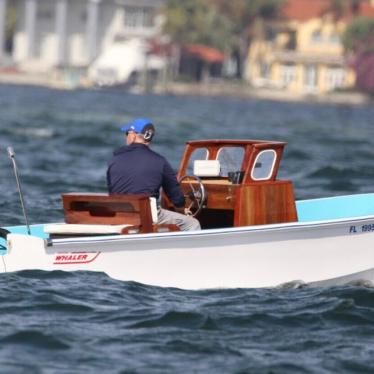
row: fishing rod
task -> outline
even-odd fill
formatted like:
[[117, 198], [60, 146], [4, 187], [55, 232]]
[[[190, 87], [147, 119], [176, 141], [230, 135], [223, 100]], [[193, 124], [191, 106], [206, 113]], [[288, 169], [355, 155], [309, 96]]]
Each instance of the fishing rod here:
[[14, 151], [12, 147], [7, 147], [7, 152], [9, 157], [12, 162], [18, 190], [20, 200], [23, 213], [27, 229], [28, 234], [31, 235], [30, 227], [29, 225], [25, 207], [24, 199], [22, 191], [19, 177], [18, 172], [17, 164], [15, 159], [15, 155]]

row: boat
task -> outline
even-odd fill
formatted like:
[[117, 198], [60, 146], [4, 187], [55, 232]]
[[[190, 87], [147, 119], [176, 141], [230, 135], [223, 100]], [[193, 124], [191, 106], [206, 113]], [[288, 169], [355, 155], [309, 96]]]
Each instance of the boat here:
[[[374, 193], [337, 196], [296, 201], [292, 181], [279, 179], [277, 177], [286, 142], [261, 140], [201, 140], [187, 142], [178, 172], [178, 177], [186, 198], [186, 206], [201, 223], [202, 231], [180, 231], [175, 225], [159, 225], [154, 210], [155, 202], [146, 195], [113, 195], [84, 192], [62, 194], [64, 216], [60, 223], [28, 224], [1, 228], [1, 272], [11, 272], [32, 269], [47, 271], [88, 271], [103, 272], [117, 280], [138, 282], [150, 285], [185, 289], [248, 288], [276, 287], [289, 284], [328, 286], [374, 280]], [[171, 204], [164, 195], [161, 202], [163, 206], [172, 209]]]

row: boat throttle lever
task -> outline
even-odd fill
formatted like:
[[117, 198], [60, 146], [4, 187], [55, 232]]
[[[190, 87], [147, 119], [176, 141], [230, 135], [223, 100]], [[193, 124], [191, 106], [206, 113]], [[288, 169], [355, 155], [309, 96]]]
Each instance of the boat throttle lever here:
[[28, 234], [30, 235], [31, 233], [26, 212], [24, 200], [22, 191], [19, 177], [18, 172], [17, 163], [16, 165], [15, 155], [14, 151], [12, 147], [7, 147], [8, 156], [12, 162], [18, 190], [22, 209]]

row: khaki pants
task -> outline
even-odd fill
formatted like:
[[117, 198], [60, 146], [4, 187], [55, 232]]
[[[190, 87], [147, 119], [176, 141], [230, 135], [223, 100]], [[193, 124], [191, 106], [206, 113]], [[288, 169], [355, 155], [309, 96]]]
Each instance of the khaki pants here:
[[176, 224], [182, 231], [197, 230], [201, 230], [200, 224], [198, 220], [190, 216], [179, 213], [172, 211], [160, 208], [158, 208], [158, 222], [156, 223], [163, 224]]

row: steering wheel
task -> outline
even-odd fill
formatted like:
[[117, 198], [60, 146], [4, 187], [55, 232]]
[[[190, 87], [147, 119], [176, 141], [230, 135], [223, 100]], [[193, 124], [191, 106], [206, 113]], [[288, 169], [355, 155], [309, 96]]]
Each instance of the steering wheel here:
[[186, 200], [186, 209], [191, 212], [193, 217], [197, 216], [200, 212], [206, 200], [207, 196], [205, 188], [200, 178], [196, 176], [190, 175], [185, 175], [179, 180], [179, 184], [180, 183], [185, 180], [193, 180], [197, 182], [197, 187], [192, 183], [188, 183], [189, 190], [184, 196]]

